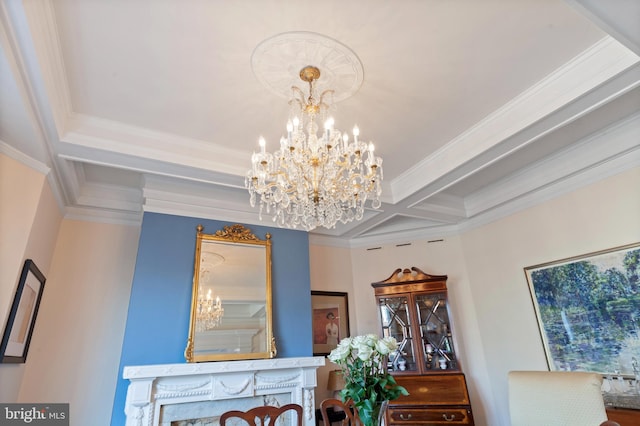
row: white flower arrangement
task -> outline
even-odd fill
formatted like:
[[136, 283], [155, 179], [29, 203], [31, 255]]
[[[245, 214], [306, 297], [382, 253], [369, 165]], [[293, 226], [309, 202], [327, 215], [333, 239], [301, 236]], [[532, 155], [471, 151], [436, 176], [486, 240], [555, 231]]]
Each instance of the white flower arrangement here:
[[338, 365], [342, 370], [345, 381], [345, 387], [341, 393], [343, 401], [352, 400], [362, 423], [367, 426], [377, 423], [380, 408], [383, 402], [396, 399], [401, 395], [409, 395], [404, 387], [398, 385], [392, 375], [387, 372], [387, 357], [399, 347], [395, 338], [391, 337], [381, 338], [373, 333], [349, 338], [342, 339], [334, 350], [329, 354], [328, 359]]

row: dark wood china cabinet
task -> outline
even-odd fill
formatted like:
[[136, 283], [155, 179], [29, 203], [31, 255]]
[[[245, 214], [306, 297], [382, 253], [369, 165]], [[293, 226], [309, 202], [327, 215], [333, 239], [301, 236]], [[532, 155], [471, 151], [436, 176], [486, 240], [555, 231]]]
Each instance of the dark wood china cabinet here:
[[393, 336], [399, 343], [399, 350], [389, 356], [388, 367], [398, 383], [409, 391], [409, 395], [390, 402], [387, 414], [387, 425], [419, 425], [424, 426], [450, 424], [474, 425], [473, 417], [465, 379], [456, 356], [452, 335], [447, 297], [447, 275], [430, 275], [413, 266], [411, 269], [396, 269], [389, 278], [379, 282], [372, 283], [380, 314], [383, 336]]

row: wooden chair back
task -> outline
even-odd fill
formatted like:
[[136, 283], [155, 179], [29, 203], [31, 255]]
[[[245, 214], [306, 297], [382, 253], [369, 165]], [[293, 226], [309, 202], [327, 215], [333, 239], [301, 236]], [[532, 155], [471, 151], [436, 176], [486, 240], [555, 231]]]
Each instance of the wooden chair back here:
[[[297, 421], [297, 426], [302, 426], [303, 422], [303, 409], [301, 405], [297, 404], [287, 404], [280, 407], [274, 406], [261, 406], [255, 407], [247, 411], [234, 410], [223, 413], [220, 417], [219, 421], [221, 426], [225, 426], [229, 419], [234, 418], [243, 420], [251, 426], [276, 426], [278, 419], [288, 411], [293, 411], [296, 413]], [[290, 426], [288, 423], [286, 426]]]
[[330, 398], [322, 401], [320, 405], [324, 426], [331, 426], [338, 421], [332, 422], [332, 419], [335, 419], [335, 412], [344, 411], [344, 417], [339, 421], [341, 426], [360, 426], [361, 423], [352, 401], [343, 402], [340, 399]]

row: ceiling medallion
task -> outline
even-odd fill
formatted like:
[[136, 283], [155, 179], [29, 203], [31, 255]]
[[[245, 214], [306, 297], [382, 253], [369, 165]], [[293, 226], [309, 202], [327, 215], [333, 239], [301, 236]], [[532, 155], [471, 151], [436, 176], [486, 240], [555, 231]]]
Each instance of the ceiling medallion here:
[[314, 32], [287, 32], [273, 36], [260, 43], [254, 50], [251, 60], [252, 69], [257, 79], [266, 87], [275, 94], [286, 99], [291, 99], [291, 84], [297, 80], [300, 70], [311, 64], [322, 71], [322, 79], [316, 82], [315, 88], [321, 93], [326, 90], [331, 89], [335, 90], [334, 102], [339, 102], [350, 97], [356, 93], [362, 85], [364, 73], [362, 63], [353, 50], [347, 46], [329, 37]]

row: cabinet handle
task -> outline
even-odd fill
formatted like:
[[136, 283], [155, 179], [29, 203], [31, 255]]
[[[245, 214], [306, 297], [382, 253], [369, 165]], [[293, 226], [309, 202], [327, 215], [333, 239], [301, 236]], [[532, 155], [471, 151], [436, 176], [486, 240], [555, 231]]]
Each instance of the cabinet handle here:
[[401, 420], [408, 420], [412, 419], [412, 414], [408, 414], [405, 418], [405, 416], [402, 412], [399, 417], [400, 417]]
[[447, 417], [446, 413], [441, 416], [443, 417], [445, 421], [450, 422], [454, 421], [455, 417], [456, 417], [455, 414], [452, 414], [451, 417]]

